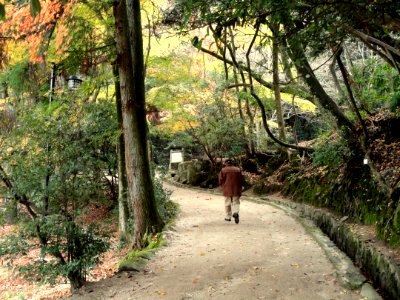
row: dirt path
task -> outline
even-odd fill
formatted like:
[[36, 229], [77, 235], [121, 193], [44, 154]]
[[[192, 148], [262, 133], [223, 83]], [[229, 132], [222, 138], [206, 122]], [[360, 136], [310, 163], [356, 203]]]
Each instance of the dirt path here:
[[173, 231], [167, 232], [168, 246], [159, 250], [140, 273], [125, 273], [103, 281], [91, 284], [79, 295], [74, 295], [71, 299], [228, 299], [302, 299], [306, 300], [321, 299], [362, 299], [358, 291], [351, 291], [340, 286], [335, 275], [335, 270], [318, 244], [308, 235], [300, 224], [284, 212], [268, 205], [242, 201], [239, 224], [224, 221], [223, 196], [204, 193], [197, 191], [183, 189], [167, 185], [173, 191], [172, 199], [180, 204], [181, 212]]

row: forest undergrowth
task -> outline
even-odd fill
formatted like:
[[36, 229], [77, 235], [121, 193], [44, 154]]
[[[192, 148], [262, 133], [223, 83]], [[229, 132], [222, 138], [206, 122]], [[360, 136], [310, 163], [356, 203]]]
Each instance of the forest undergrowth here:
[[[84, 224], [90, 224], [95, 223], [102, 224], [103, 229], [111, 233], [110, 244], [109, 250], [101, 255], [100, 264], [92, 269], [87, 280], [91, 282], [99, 281], [112, 276], [118, 271], [119, 262], [126, 256], [130, 249], [129, 245], [121, 247], [119, 242], [116, 215], [106, 207], [92, 206], [82, 215], [80, 221]], [[71, 295], [70, 286], [67, 279], [60, 279], [52, 286], [48, 284], [41, 284], [37, 282], [29, 282], [29, 278], [23, 278], [7, 266], [8, 262], [3, 260], [0, 264], [0, 299], [28, 299], [43, 300], [58, 299]], [[28, 264], [40, 257], [40, 248], [33, 248], [27, 253], [21, 254], [14, 260], [13, 265], [14, 270], [20, 267]], [[18, 225], [7, 225], [0, 228], [0, 236], [7, 235], [18, 229]]]
[[[353, 222], [374, 227], [376, 231], [376, 235], [388, 245], [394, 248], [400, 248], [399, 197], [400, 167], [400, 133], [396, 130], [400, 124], [400, 118], [398, 113], [393, 113], [387, 110], [382, 110], [381, 112], [366, 117], [365, 122], [369, 135], [367, 145], [369, 150], [368, 161], [364, 161], [366, 156], [361, 156], [349, 145], [343, 145], [338, 134], [334, 133], [325, 139], [321, 146], [316, 146], [317, 150], [309, 157], [298, 157], [285, 162], [281, 165], [269, 176], [255, 184], [254, 191], [259, 194], [265, 194], [279, 192], [295, 201], [307, 203], [317, 207], [326, 208], [340, 215], [349, 217]], [[390, 197], [384, 190], [390, 191]]]

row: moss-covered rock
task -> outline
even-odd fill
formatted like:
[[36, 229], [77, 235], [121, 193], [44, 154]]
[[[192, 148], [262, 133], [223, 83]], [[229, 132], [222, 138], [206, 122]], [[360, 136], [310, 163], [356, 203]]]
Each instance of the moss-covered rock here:
[[187, 161], [180, 163], [179, 162], [177, 173], [175, 176], [174, 180], [184, 184], [197, 185], [201, 180], [201, 176], [202, 164], [200, 161], [196, 160], [190, 160], [192, 161]]
[[256, 182], [253, 186], [253, 190], [254, 194], [258, 195], [269, 194], [277, 192], [281, 190], [282, 188], [282, 183], [263, 181], [258, 181], [260, 182]]
[[[400, 207], [398, 210], [388, 208], [390, 201], [379, 189], [371, 178], [366, 174], [362, 172], [356, 178], [348, 174], [344, 175], [339, 173], [339, 170], [332, 170], [327, 173], [310, 172], [306, 174], [298, 173], [297, 175], [293, 175], [284, 182], [281, 192], [285, 195], [289, 196], [296, 201], [312, 204], [317, 207], [326, 207], [337, 213], [344, 216], [348, 216], [354, 220], [369, 225], [375, 225], [381, 238], [393, 246], [400, 246]], [[266, 188], [262, 189], [260, 187], [260, 191], [269, 191]]]

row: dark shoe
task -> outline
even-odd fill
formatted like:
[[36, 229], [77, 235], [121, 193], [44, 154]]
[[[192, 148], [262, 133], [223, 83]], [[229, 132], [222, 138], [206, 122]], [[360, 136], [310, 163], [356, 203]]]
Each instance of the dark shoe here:
[[229, 221], [230, 223], [231, 219], [232, 218], [225, 218], [225, 221]]
[[235, 223], [238, 224], [239, 222], [239, 215], [236, 213], [234, 213], [233, 216], [235, 220]]

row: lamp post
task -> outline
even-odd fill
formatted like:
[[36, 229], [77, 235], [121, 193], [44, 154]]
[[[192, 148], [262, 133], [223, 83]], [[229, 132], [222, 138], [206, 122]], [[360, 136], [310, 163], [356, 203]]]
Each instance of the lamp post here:
[[[54, 92], [55, 88], [56, 78], [57, 65], [54, 63], [52, 63], [51, 73], [50, 80], [49, 107], [50, 106], [53, 100]], [[45, 181], [44, 209], [47, 213], [49, 206], [49, 194], [48, 189], [49, 191], [50, 177], [50, 172], [49, 163], [48, 163]], [[75, 75], [69, 77], [67, 81], [68, 83], [68, 88], [72, 90], [74, 90], [78, 89], [82, 82], [82, 80], [80, 79]], [[47, 151], [47, 155], [50, 151], [51, 146], [49, 142], [46, 147]]]
[[52, 100], [54, 93], [56, 77], [56, 71], [57, 67], [55, 63], [52, 63], [51, 73], [50, 80], [50, 88], [49, 101], [49, 105], [52, 101]]
[[[49, 161], [47, 164], [47, 168], [45, 180], [45, 192], [43, 202], [44, 208], [46, 213], [47, 213], [49, 206], [49, 194], [48, 189], [49, 191], [50, 178], [50, 174]], [[51, 74], [50, 79], [50, 83], [49, 104], [49, 108], [51, 104], [53, 99], [54, 92], [56, 79], [56, 73], [57, 65], [54, 63], [52, 63]], [[47, 157], [49, 157], [50, 148], [50, 144], [48, 141], [46, 148]]]

